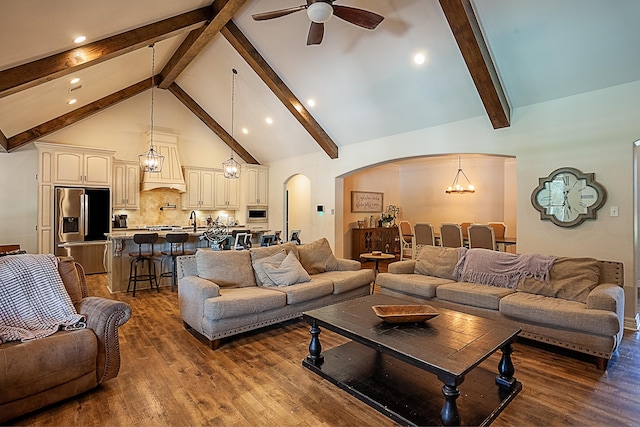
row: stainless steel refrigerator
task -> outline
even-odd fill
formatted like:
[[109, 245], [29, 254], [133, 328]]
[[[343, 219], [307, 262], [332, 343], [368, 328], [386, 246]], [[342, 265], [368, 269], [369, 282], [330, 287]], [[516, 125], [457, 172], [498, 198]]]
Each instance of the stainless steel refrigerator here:
[[109, 230], [111, 220], [110, 197], [110, 190], [103, 188], [68, 188], [56, 187], [55, 222], [55, 254], [59, 256], [71, 256], [84, 267], [86, 274], [106, 272], [108, 249], [108, 242], [105, 235]]

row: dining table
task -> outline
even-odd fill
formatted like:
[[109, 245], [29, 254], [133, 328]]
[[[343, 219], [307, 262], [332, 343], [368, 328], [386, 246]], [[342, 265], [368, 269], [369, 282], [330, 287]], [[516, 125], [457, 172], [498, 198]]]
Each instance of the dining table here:
[[[495, 240], [497, 246], [503, 245], [504, 251], [507, 251], [507, 246], [512, 246], [517, 244], [517, 238], [515, 237], [503, 236], [505, 237], [496, 237]], [[438, 247], [440, 244], [440, 233], [434, 233], [436, 244]], [[463, 243], [465, 247], [468, 247], [469, 241], [467, 236], [463, 236]]]

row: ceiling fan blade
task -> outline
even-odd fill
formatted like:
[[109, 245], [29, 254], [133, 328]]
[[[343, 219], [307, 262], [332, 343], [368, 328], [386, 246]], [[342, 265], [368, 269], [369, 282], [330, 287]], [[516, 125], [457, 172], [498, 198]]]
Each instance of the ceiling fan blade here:
[[319, 44], [322, 42], [324, 33], [324, 24], [320, 23], [312, 22], [310, 28], [308, 35], [307, 41], [307, 45]]
[[252, 15], [252, 18], [257, 21], [267, 20], [280, 17], [306, 9], [308, 7], [305, 5], [295, 7], [291, 8], [272, 11], [268, 12], [260, 13]]
[[373, 12], [362, 9], [338, 5], [333, 5], [334, 12], [333, 14], [339, 18], [358, 26], [372, 30], [376, 28], [384, 19], [384, 17]]

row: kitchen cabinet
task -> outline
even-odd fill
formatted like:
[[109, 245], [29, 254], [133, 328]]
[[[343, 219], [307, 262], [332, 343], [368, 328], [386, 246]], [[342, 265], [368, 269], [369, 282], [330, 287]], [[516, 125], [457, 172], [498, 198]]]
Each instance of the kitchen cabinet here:
[[188, 167], [183, 168], [186, 185], [186, 192], [182, 194], [181, 199], [181, 209], [187, 209], [214, 210], [214, 204], [215, 178], [216, 169]]
[[35, 142], [38, 153], [38, 173], [37, 177], [38, 189], [38, 217], [37, 223], [38, 253], [54, 253], [54, 243], [55, 223], [54, 219], [55, 187], [69, 185], [74, 186], [111, 188], [112, 172], [112, 161], [115, 151], [53, 143]]
[[140, 167], [137, 162], [133, 162], [114, 160], [113, 175], [113, 200], [112, 205], [114, 209], [139, 209], [140, 179]]
[[360, 228], [352, 228], [352, 253], [351, 258], [355, 260], [360, 260], [360, 254], [365, 253], [369, 253], [375, 250], [379, 250], [385, 253], [398, 254], [400, 250], [399, 241], [398, 227], [394, 226], [392, 227]]
[[236, 210], [239, 209], [239, 179], [229, 179], [224, 177], [224, 171], [216, 171], [215, 176], [214, 209]]
[[268, 206], [268, 167], [255, 165], [247, 165], [244, 172], [245, 178], [246, 199], [245, 201], [248, 206]]
[[54, 151], [53, 155], [54, 177], [56, 184], [91, 186], [109, 186], [111, 182], [111, 168], [112, 156], [91, 152], [85, 152], [78, 148], [71, 151]]

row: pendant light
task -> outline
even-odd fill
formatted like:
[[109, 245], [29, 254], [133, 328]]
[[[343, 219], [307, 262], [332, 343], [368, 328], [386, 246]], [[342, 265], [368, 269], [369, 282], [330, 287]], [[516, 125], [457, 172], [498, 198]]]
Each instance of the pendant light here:
[[[459, 155], [458, 160], [458, 169], [453, 181], [452, 185], [448, 187], [445, 191], [448, 194], [454, 194], [475, 193], [475, 189], [464, 172], [461, 167], [461, 159]], [[466, 179], [467, 183], [467, 187], [466, 188], [459, 183], [460, 173]]]
[[[224, 173], [224, 177], [230, 179], [236, 179], [240, 177], [240, 164], [234, 159], [233, 154], [233, 148], [231, 152], [231, 157], [226, 161], [222, 163]], [[235, 78], [237, 74], [237, 70], [232, 68], [232, 88], [231, 121], [231, 141], [233, 145], [234, 139], [234, 121], [235, 99]]]
[[150, 46], [152, 49], [152, 62], [151, 85], [151, 103], [150, 136], [150, 146], [148, 151], [138, 156], [141, 169], [143, 172], [158, 173], [162, 171], [164, 160], [164, 156], [154, 149], [154, 99], [155, 77], [155, 44]]

